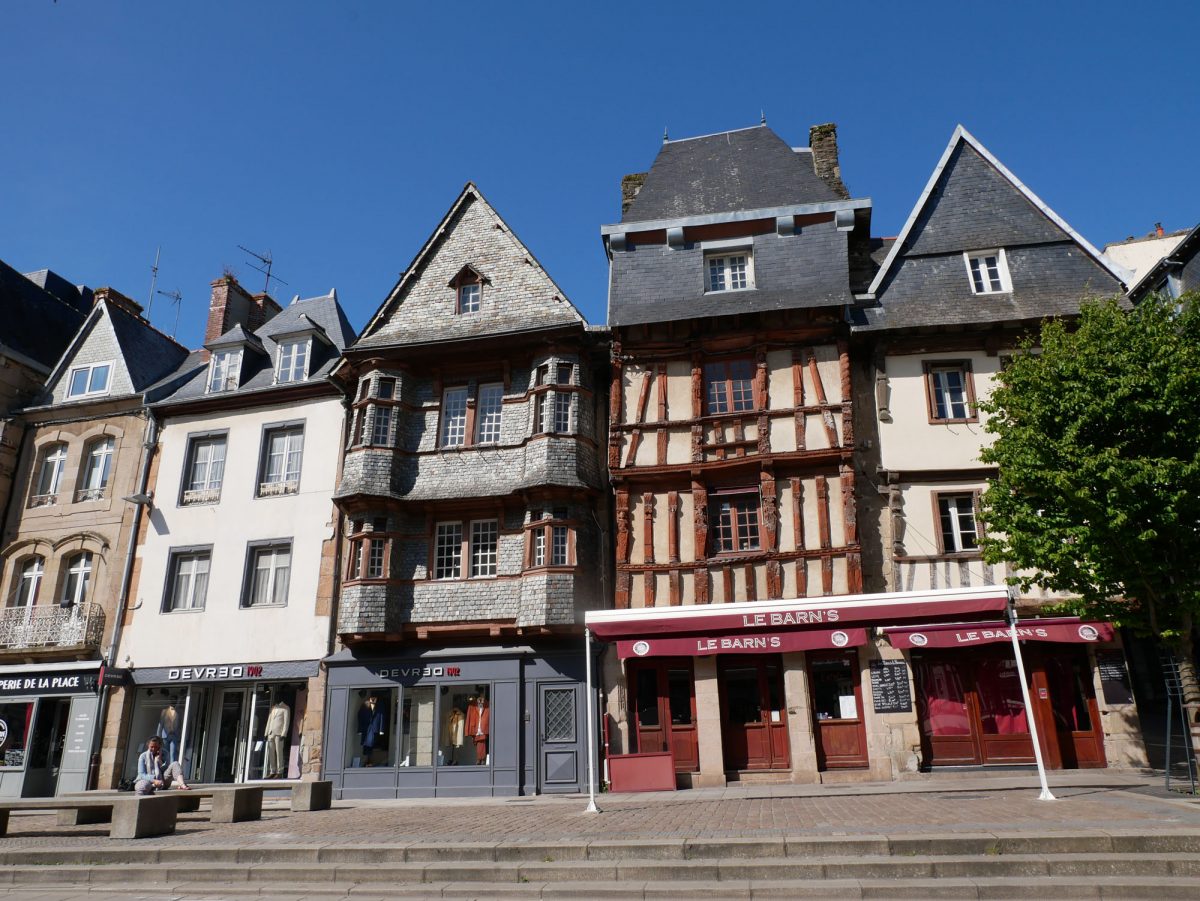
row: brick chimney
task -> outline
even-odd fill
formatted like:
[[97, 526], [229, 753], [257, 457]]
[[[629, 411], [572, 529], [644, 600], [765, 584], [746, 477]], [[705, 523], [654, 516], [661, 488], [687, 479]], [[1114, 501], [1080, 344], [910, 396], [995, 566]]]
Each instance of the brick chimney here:
[[253, 295], [252, 300], [254, 305], [249, 314], [249, 321], [245, 327], [250, 331], [255, 331], [280, 312], [282, 308], [269, 294], [264, 292]]
[[826, 123], [810, 127], [810, 144], [815, 172], [834, 192], [840, 198], [849, 199], [850, 193], [842, 181], [841, 177], [837, 139], [837, 127], [835, 123]]
[[209, 312], [204, 340], [205, 345], [216, 339], [237, 324], [248, 327], [252, 309], [256, 306], [254, 298], [243, 288], [232, 274], [226, 274], [211, 283], [212, 291]]
[[140, 304], [111, 287], [105, 287], [97, 288], [93, 294], [94, 303], [105, 301], [144, 321], [143, 308]]
[[622, 216], [626, 213], [643, 186], [648, 173], [636, 173], [623, 176], [621, 184], [622, 201], [621, 212]]

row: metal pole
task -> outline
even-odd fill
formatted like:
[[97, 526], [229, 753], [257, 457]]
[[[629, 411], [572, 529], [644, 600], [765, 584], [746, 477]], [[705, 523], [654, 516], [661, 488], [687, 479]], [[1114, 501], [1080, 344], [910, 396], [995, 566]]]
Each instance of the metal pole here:
[[[184, 722], [181, 729], [176, 762], [180, 764], [181, 771], [185, 745], [188, 734], [190, 704], [191, 686], [187, 686], [184, 702], [184, 710], [183, 714]], [[187, 774], [186, 779], [192, 778], [192, 774]]]
[[235, 781], [249, 781], [254, 743], [254, 733], [256, 729], [256, 715], [257, 691], [251, 689], [251, 704], [246, 736], [247, 746], [244, 761], [244, 768], [240, 778]]
[[1020, 644], [1017, 637], [1017, 617], [1015, 605], [1010, 600], [1010, 633], [1030, 732], [1041, 789], [1039, 800], [1048, 801], [1057, 800], [1049, 788], [1039, 741], [1039, 737], [1026, 678], [1026, 674]]
[[585, 627], [585, 655], [587, 724], [589, 801], [585, 811], [589, 813], [600, 813], [601, 811], [596, 802], [595, 721], [594, 696], [592, 682], [592, 670], [591, 637], [590, 629]]

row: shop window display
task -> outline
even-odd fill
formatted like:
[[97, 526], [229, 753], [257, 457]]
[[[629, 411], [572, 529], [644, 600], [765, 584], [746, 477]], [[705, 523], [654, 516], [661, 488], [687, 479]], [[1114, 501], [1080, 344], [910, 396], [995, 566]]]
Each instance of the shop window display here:
[[[180, 762], [186, 779], [193, 778], [194, 749], [197, 745], [198, 734], [204, 730], [197, 727], [204, 710], [205, 693], [202, 689], [190, 690], [185, 687], [172, 688], [147, 688], [138, 690], [131, 722], [130, 741], [126, 754], [125, 776], [131, 777], [136, 774], [137, 758], [145, 749], [149, 737], [156, 736], [162, 740], [163, 756], [167, 762]], [[185, 717], [189, 720], [185, 729]]]
[[257, 686], [255, 690], [253, 722], [250, 727], [253, 738], [248, 779], [299, 778], [298, 765], [294, 773], [291, 757], [293, 727], [298, 715], [298, 696], [303, 687], [290, 684]]
[[488, 685], [443, 685], [441, 689], [440, 729], [438, 759], [439, 765], [448, 766], [483, 766], [488, 764], [490, 759], [490, 694]]
[[858, 715], [853, 665], [849, 659], [840, 659], [814, 660], [812, 668], [812, 695], [816, 718], [822, 720], [856, 719]]
[[394, 689], [359, 689], [353, 692], [349, 711], [348, 734], [346, 744], [346, 767], [351, 768], [394, 765], [396, 745], [395, 722], [398, 690]]
[[0, 703], [0, 766], [9, 767], [20, 767], [24, 764], [27, 739], [34, 709], [34, 702]]

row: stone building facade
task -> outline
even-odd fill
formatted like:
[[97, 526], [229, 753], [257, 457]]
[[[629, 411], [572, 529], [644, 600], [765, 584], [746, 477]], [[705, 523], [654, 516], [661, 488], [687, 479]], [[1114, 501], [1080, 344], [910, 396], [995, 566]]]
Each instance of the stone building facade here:
[[[600, 457], [607, 383], [604, 335], [589, 327], [556, 284], [475, 187], [469, 183], [353, 346], [339, 372], [351, 396], [347, 445], [337, 500], [343, 519], [342, 579], [337, 628], [344, 650], [331, 661], [325, 768], [344, 797], [578, 791], [582, 777], [581, 612], [602, 606], [608, 582], [604, 469]], [[460, 716], [480, 718], [481, 705], [488, 710], [489, 734], [463, 737]], [[387, 722], [381, 742], [367, 725], [377, 715]]]

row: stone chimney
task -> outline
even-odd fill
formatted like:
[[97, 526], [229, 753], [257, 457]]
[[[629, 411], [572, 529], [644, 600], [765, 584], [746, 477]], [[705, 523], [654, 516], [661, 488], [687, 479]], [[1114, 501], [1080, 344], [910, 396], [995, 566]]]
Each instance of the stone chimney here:
[[837, 139], [837, 127], [835, 123], [826, 123], [810, 127], [810, 144], [815, 172], [834, 192], [840, 198], [849, 199], [850, 193], [842, 181], [841, 177]]
[[143, 307], [135, 301], [114, 289], [110, 287], [100, 287], [93, 292], [94, 303], [105, 301], [111, 305], [117, 307], [134, 316], [145, 321], [143, 314]]
[[626, 213], [643, 186], [648, 173], [636, 173], [623, 176], [621, 184], [622, 202], [621, 211], [622, 217]]

